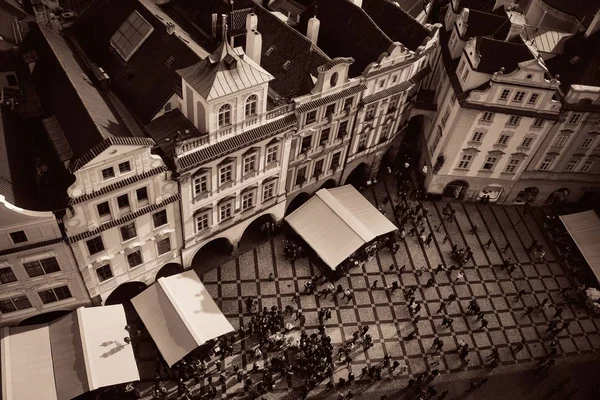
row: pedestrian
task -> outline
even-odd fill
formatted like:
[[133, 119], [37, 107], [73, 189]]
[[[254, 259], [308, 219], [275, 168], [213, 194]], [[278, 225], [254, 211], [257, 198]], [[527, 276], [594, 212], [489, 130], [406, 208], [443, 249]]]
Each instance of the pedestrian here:
[[509, 249], [510, 245], [511, 244], [507, 243], [506, 244], [501, 250], [503, 253], [507, 251]]
[[527, 306], [526, 310], [525, 311], [524, 315], [528, 315], [532, 313], [535, 309], [535, 307], [531, 306]]
[[556, 308], [555, 312], [552, 317], [553, 318], [560, 318], [563, 311], [563, 308], [559, 307], [560, 308]]
[[528, 292], [524, 289], [520, 289], [514, 298], [514, 302], [518, 302], [521, 298], [521, 297], [527, 293]]
[[470, 233], [475, 234], [476, 234], [478, 228], [477, 224], [473, 224], [475, 225], [472, 225], [472, 227], [470, 231]]
[[439, 272], [443, 272], [444, 268], [443, 264], [438, 264], [438, 265], [434, 272], [436, 276]]
[[524, 338], [523, 340], [515, 345], [514, 345], [513, 349], [513, 353], [516, 354], [523, 350], [526, 344], [526, 340]]
[[388, 271], [389, 272], [390, 272], [394, 271], [395, 267], [395, 264], [391, 263], [393, 264], [390, 264]]
[[477, 315], [476, 321], [480, 321], [484, 319], [485, 315], [483, 311], [479, 311]]
[[445, 244], [448, 240], [448, 235], [446, 234], [443, 239], [442, 242], [442, 244]]
[[344, 290], [342, 297], [342, 299], [348, 297], [346, 296], [350, 296], [351, 292], [349, 288], [348, 288]]
[[540, 303], [539, 308], [542, 309], [546, 307], [548, 302], [549, 302], [550, 299], [548, 297], [544, 299], [542, 299], [544, 300]]
[[374, 280], [371, 286], [371, 289], [375, 289], [377, 288], [378, 280]]
[[431, 278], [429, 278], [425, 286], [428, 288], [433, 287], [435, 282], [433, 277]]
[[269, 281], [273, 282], [275, 280], [274, 275], [272, 272], [269, 274], [268, 280], [269, 278]]
[[391, 285], [391, 289], [392, 293], [399, 288], [399, 284], [398, 281], [393, 281]]
[[442, 326], [451, 327], [453, 320], [454, 319], [448, 318], [447, 317], [443, 320], [442, 325]]
[[507, 271], [509, 275], [513, 273], [516, 268], [516, 264], [512, 264], [507, 270]]
[[464, 273], [461, 271], [459, 271], [454, 281], [452, 282], [457, 283], [460, 279], [461, 281], [464, 277]]
[[454, 301], [456, 300], [456, 295], [453, 293], [452, 293], [444, 300], [450, 304]]
[[481, 326], [480, 329], [483, 330], [486, 328], [488, 324], [488, 320], [487, 319], [483, 319], [481, 322]]
[[490, 237], [487, 242], [482, 245], [482, 247], [486, 247], [485, 248], [489, 249], [489, 248], [492, 243], [492, 239]]
[[446, 310], [446, 304], [443, 300], [440, 304], [440, 305], [436, 313], [438, 314], [441, 313], [441, 312]]
[[401, 274], [405, 272], [407, 267], [405, 263], [399, 270], [399, 274]]

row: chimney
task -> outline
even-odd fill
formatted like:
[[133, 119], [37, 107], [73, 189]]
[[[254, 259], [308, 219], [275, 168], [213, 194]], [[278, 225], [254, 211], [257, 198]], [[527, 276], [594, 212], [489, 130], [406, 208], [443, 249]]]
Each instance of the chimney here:
[[246, 33], [246, 54], [255, 62], [260, 65], [261, 61], [262, 43], [262, 37], [260, 33], [256, 30], [252, 30]]
[[318, 39], [320, 25], [320, 23], [319, 19], [314, 16], [309, 19], [307, 27], [307, 33], [306, 35], [310, 41], [314, 43], [316, 46]]
[[170, 35], [172, 35], [175, 31], [175, 24], [173, 22], [169, 21], [166, 24], [166, 32]]
[[585, 37], [589, 37], [596, 33], [600, 28], [600, 8], [596, 13], [594, 17], [589, 26], [585, 32]]
[[362, 7], [363, 0], [350, 0], [351, 4], [352, 3], [358, 7]]
[[246, 31], [249, 32], [253, 30], [257, 30], [257, 26], [258, 22], [257, 15], [254, 13], [249, 13], [246, 18]]

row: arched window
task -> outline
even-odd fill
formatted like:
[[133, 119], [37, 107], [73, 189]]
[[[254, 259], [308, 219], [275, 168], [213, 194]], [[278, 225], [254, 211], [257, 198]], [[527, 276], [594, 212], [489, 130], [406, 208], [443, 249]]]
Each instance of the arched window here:
[[248, 117], [255, 116], [257, 113], [257, 109], [258, 99], [257, 95], [252, 95], [247, 98], [245, 105], [245, 116]]
[[219, 128], [230, 125], [231, 123], [231, 105], [227, 104], [225, 104], [220, 107], [218, 114], [218, 124]]

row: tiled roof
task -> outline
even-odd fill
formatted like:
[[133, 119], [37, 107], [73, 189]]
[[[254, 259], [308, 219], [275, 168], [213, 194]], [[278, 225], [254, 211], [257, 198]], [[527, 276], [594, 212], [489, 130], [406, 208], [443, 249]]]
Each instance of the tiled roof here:
[[504, 73], [509, 73], [513, 71], [518, 67], [518, 63], [535, 58], [527, 46], [521, 42], [517, 43], [502, 41], [484, 37], [478, 37], [476, 45], [477, 50], [481, 56], [481, 60], [477, 68], [477, 72], [492, 74], [499, 71], [504, 67]]
[[27, 15], [25, 12], [16, 1], [12, 0], [0, 0], [0, 10], [1, 10], [19, 19], [24, 19]]
[[394, 3], [407, 13], [414, 18], [417, 18], [424, 10], [424, 0], [389, 0]]
[[[276, 78], [269, 83], [269, 87], [281, 97], [289, 99], [309, 93], [314, 86], [310, 76], [318, 76], [317, 68], [331, 60], [329, 57], [302, 34], [296, 31], [260, 5], [250, 0], [236, 0], [234, 4], [236, 9], [248, 8], [252, 7], [258, 18], [258, 31], [262, 36], [262, 49], [261, 66]], [[186, 18], [206, 34], [211, 34], [211, 13], [229, 13], [231, 9], [230, 3], [221, 0], [179, 0], [173, 4], [173, 8], [181, 15]], [[291, 61], [287, 69], [282, 68], [286, 61]]]
[[119, 189], [161, 173], [167, 171], [166, 166], [162, 166], [157, 168], [152, 169], [144, 173], [135, 175], [106, 186], [99, 190], [94, 192], [77, 197], [71, 199], [69, 203], [71, 205], [78, 204], [89, 200], [113, 191]]
[[297, 113], [303, 113], [324, 105], [363, 91], [367, 88], [365, 84], [360, 84], [347, 89], [341, 91], [332, 95], [321, 98], [301, 105], [296, 108]]
[[140, 209], [121, 218], [107, 222], [95, 229], [71, 236], [67, 238], [68, 243], [74, 243], [94, 236], [100, 234], [100, 233], [118, 226], [136, 219], [143, 215], [156, 211], [163, 207], [176, 201], [180, 200], [180, 193], [163, 200], [161, 203], [151, 205]]
[[569, 86], [575, 84], [594, 86], [600, 86], [600, 45], [600, 32], [597, 32], [588, 38], [585, 37], [584, 31], [576, 34], [565, 42], [563, 54], [556, 56], [546, 61], [547, 66], [552, 75], [558, 74], [562, 90], [567, 91]]
[[155, 144], [153, 140], [149, 138], [135, 137], [109, 137], [99, 143], [83, 154], [73, 163], [69, 167], [70, 171], [74, 172], [81, 168], [111, 146], [114, 145], [141, 146], [147, 146], [151, 147]]
[[402, 92], [410, 88], [414, 84], [409, 81], [405, 81], [386, 89], [378, 92], [363, 98], [363, 103], [367, 104], [398, 93]]
[[212, 100], [221, 97], [268, 82], [274, 78], [271, 75], [247, 56], [240, 57], [229, 44], [227, 40], [224, 40], [217, 50], [207, 58], [194, 65], [188, 67], [178, 71], [183, 80], [187, 83], [206, 100]]
[[420, 23], [405, 11], [388, 0], [364, 0], [362, 7], [373, 20], [388, 36], [392, 41], [399, 42], [409, 49], [415, 51], [419, 46], [423, 45], [430, 32]]
[[191, 168], [199, 164], [211, 161], [264, 139], [271, 137], [296, 124], [297, 120], [295, 115], [291, 115], [235, 136], [199, 150], [191, 154], [182, 157], [176, 160], [177, 168], [180, 172]]
[[556, 9], [563, 12], [576, 17], [587, 27], [594, 17], [594, 15], [600, 8], [600, 0], [542, 0], [547, 4]]
[[[156, 114], [181, 84], [181, 78], [175, 71], [199, 62], [199, 57], [175, 34], [171, 35], [167, 33], [164, 24], [137, 0], [105, 0], [93, 2], [81, 15], [74, 26], [75, 35], [89, 57], [107, 72], [110, 78], [111, 86], [127, 106], [144, 125], [150, 122]], [[153, 26], [154, 30], [126, 63], [110, 46], [110, 38], [134, 10], [138, 12]]]
[[[301, 20], [297, 27], [300, 32], [305, 33], [310, 18], [315, 15], [320, 21], [320, 26], [317, 44], [330, 57], [351, 57], [356, 60], [349, 68], [351, 78], [360, 75], [370, 63], [376, 62], [383, 52], [388, 51], [392, 44], [392, 40], [377, 26], [363, 8], [357, 6], [347, 0], [314, 0], [314, 4], [302, 14]], [[404, 14], [397, 6], [390, 6]]]
[[87, 153], [90, 149], [109, 138], [122, 137], [128, 137], [130, 133], [108, 104], [100, 90], [96, 88], [82, 68], [66, 41], [58, 34], [44, 26], [33, 24], [22, 46], [22, 50], [35, 49], [38, 59], [36, 66], [32, 74], [32, 82], [47, 115], [54, 115], [60, 124], [75, 158], [80, 157]]
[[501, 40], [505, 39], [510, 29], [511, 24], [507, 14], [500, 15], [474, 10], [469, 10], [469, 14], [467, 22], [467, 27], [463, 39], [467, 40], [472, 37], [483, 36], [489, 36]]
[[57, 238], [49, 240], [40, 242], [30, 243], [26, 245], [3, 250], [0, 250], [0, 256], [3, 256], [20, 252], [25, 251], [31, 250], [55, 244], [60, 242], [63, 240], [60, 238]]

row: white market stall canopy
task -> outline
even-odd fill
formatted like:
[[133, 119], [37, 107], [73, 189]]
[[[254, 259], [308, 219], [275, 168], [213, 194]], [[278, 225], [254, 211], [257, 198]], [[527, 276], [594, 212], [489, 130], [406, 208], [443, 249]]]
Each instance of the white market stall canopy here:
[[285, 218], [288, 223], [311, 247], [324, 262], [333, 270], [356, 250], [377, 237], [398, 229], [350, 184], [342, 187], [320, 190], [304, 204]]
[[210, 340], [235, 330], [218, 307], [194, 271], [190, 270], [173, 276], [160, 278], [157, 282], [132, 299], [132, 303], [153, 339], [166, 362], [171, 366], [180, 360], [193, 350]]
[[560, 216], [560, 218], [584, 257], [594, 273], [597, 279], [600, 280], [600, 219], [594, 210], [590, 210], [583, 212]]
[[2, 375], [2, 400], [40, 399], [51, 400], [69, 400], [89, 391], [108, 386], [139, 380], [139, 375], [131, 344], [127, 344], [124, 339], [130, 335], [125, 328], [127, 324], [122, 304], [102, 307], [81, 308], [55, 321], [46, 324], [24, 327], [1, 328], [0, 337], [0, 351]]

